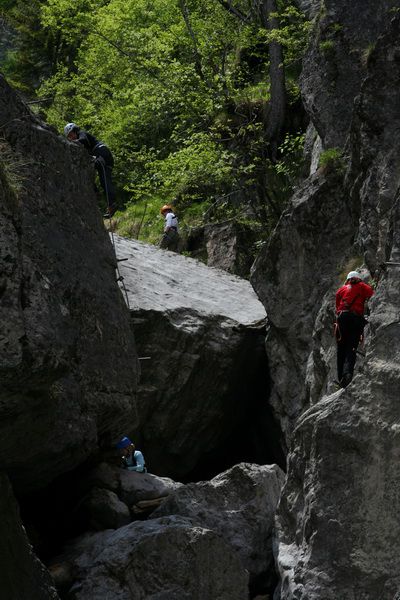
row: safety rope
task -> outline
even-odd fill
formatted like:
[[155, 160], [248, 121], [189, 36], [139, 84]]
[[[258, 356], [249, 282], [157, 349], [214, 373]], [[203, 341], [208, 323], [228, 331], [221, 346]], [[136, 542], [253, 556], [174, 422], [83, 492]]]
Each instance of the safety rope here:
[[119, 262], [126, 259], [118, 259], [116, 249], [114, 234], [111, 221], [112, 217], [111, 212], [111, 208], [109, 198], [108, 188], [106, 175], [104, 159], [101, 161], [99, 161], [102, 169], [103, 170], [104, 186], [106, 197], [108, 212], [107, 218], [109, 219], [109, 226], [108, 231], [111, 236], [111, 240], [116, 260], [117, 282], [121, 283], [125, 298], [128, 309], [130, 309], [129, 299], [126, 287], [124, 282], [124, 278], [121, 273], [119, 267]]

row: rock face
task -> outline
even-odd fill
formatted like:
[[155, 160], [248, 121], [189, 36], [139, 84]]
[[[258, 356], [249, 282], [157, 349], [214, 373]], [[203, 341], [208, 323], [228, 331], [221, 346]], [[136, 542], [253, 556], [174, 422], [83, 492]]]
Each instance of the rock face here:
[[49, 574], [34, 554], [21, 522], [17, 506], [9, 481], [5, 475], [0, 474], [0, 571], [1, 597], [5, 600], [18, 600], [26, 598], [32, 600], [57, 600], [59, 596], [53, 586]]
[[94, 488], [85, 500], [83, 507], [89, 516], [89, 524], [90, 528], [95, 530], [116, 529], [125, 525], [131, 522], [131, 516], [128, 506], [118, 498], [117, 494], [111, 491], [100, 488]]
[[354, 220], [340, 186], [342, 179], [338, 173], [316, 173], [296, 192], [288, 211], [284, 213], [270, 242], [257, 259], [252, 277], [252, 282], [266, 307], [270, 326], [266, 345], [273, 384], [270, 401], [280, 419], [282, 428], [289, 437], [294, 422], [308, 399], [308, 390], [304, 383], [308, 357], [310, 352], [313, 328], [326, 290], [331, 288], [332, 277], [337, 280], [344, 249], [350, 247], [354, 236]]
[[222, 446], [227, 438], [245, 419], [252, 401], [254, 383], [263, 367], [264, 351], [265, 311], [247, 281], [218, 270], [207, 267], [198, 261], [131, 240], [116, 237], [117, 257], [129, 260], [119, 263], [130, 301], [132, 318], [140, 357], [150, 358], [141, 362], [142, 370], [138, 402], [140, 418], [139, 430], [133, 433], [145, 456], [150, 472], [161, 474], [180, 479], [191, 471], [201, 457]]
[[240, 276], [246, 278], [250, 275], [250, 270], [255, 258], [256, 252], [255, 244], [257, 239], [257, 232], [250, 227], [234, 222], [230, 222], [219, 224], [212, 224], [192, 230], [188, 237], [186, 245], [192, 256], [197, 258], [198, 257], [205, 260], [208, 266], [219, 268]]
[[350, 126], [354, 99], [359, 94], [362, 82], [366, 73], [366, 63], [379, 35], [385, 32], [390, 16], [390, 10], [398, 6], [397, 0], [387, 0], [378, 3], [373, 0], [355, 1], [350, 3], [346, 0], [330, 0], [318, 1], [301, 0], [302, 8], [306, 10], [310, 17], [316, 17], [313, 33], [313, 40], [304, 60], [301, 81], [302, 95], [305, 107], [322, 141], [323, 148], [343, 148], [346, 141]]
[[[337, 73], [334, 86], [329, 72], [324, 76], [316, 51], [319, 38], [314, 41], [306, 59], [303, 86], [307, 108], [325, 146], [337, 144], [348, 157], [338, 170], [319, 171], [306, 182], [279, 224], [269, 246], [258, 262], [253, 280], [271, 318], [272, 341], [267, 343], [267, 352], [275, 364], [272, 375], [274, 404], [282, 416], [290, 445], [287, 481], [283, 490], [278, 515], [279, 544], [277, 557], [282, 583], [274, 598], [288, 600], [372, 600], [376, 598], [391, 600], [399, 595], [400, 528], [398, 523], [400, 475], [399, 466], [398, 400], [400, 389], [398, 361], [400, 351], [399, 320], [400, 290], [397, 264], [400, 260], [400, 221], [398, 192], [400, 184], [400, 148], [399, 137], [400, 19], [392, 1], [368, 2], [350, 4], [326, 2], [316, 30], [318, 37], [325, 18], [329, 17], [330, 31], [335, 30], [335, 56], [341, 56], [352, 39], [361, 48], [371, 40], [361, 62], [356, 52], [349, 52], [346, 59], [333, 62]], [[366, 359], [358, 358], [354, 380], [346, 389], [326, 394], [328, 381], [337, 376], [327, 360], [334, 350], [328, 334], [332, 320], [333, 291], [340, 285], [339, 271], [345, 271], [350, 258], [358, 265], [364, 260], [371, 271], [378, 275], [376, 295], [371, 304], [370, 325], [367, 329]], [[303, 210], [309, 207], [311, 216], [310, 227], [299, 228], [299, 193], [302, 197]], [[277, 309], [291, 301], [285, 312], [288, 319], [291, 308], [298, 316], [296, 322], [288, 325]], [[311, 184], [320, 190], [327, 178], [330, 186], [317, 205]], [[283, 275], [285, 271], [292, 273], [294, 293]], [[291, 369], [278, 370], [278, 358]], [[330, 216], [323, 229], [322, 212]], [[312, 264], [310, 250], [312, 244], [315, 248], [315, 258]], [[341, 229], [336, 234], [331, 219]], [[310, 280], [313, 268], [318, 277]]]
[[70, 591], [69, 597], [75, 600], [143, 600], [149, 598], [171, 600], [244, 600], [248, 599], [247, 575], [238, 558], [224, 541], [212, 531], [194, 525], [190, 520], [179, 517], [168, 517], [133, 523], [114, 532], [106, 532], [88, 537], [73, 548], [70, 558], [77, 579]]
[[[0, 180], [1, 207], [0, 226], [0, 284], [1, 306], [0, 361], [1, 382], [0, 393], [0, 471], [7, 471], [18, 490], [42, 487], [57, 475], [79, 464], [102, 443], [107, 443], [122, 431], [127, 419], [135, 423], [136, 354], [127, 310], [115, 280], [115, 259], [97, 207], [88, 157], [82, 149], [61, 139], [36, 119], [0, 77], [0, 121], [2, 125], [2, 174]], [[23, 162], [25, 166], [11, 176], [4, 170], [4, 165], [10, 169]]]
[[272, 533], [276, 509], [285, 475], [276, 465], [268, 466], [260, 466], [242, 463], [208, 481], [190, 484], [183, 486], [170, 495], [153, 514], [154, 517], [169, 515], [178, 515], [189, 518], [200, 526], [209, 528], [218, 533], [235, 551], [250, 574], [250, 589], [254, 587], [268, 589], [274, 581], [274, 561], [272, 551]]
[[140, 502], [145, 501], [162, 498], [166, 498], [170, 494], [183, 485], [168, 478], [163, 478], [149, 474], [132, 472], [120, 469], [120, 490], [121, 499], [130, 507]]

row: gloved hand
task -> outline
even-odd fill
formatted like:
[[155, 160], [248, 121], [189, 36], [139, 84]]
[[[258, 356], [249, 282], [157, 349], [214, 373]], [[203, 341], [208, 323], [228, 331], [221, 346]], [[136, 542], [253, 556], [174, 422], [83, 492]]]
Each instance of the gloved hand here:
[[105, 166], [105, 159], [101, 156], [99, 156], [95, 158], [95, 166]]

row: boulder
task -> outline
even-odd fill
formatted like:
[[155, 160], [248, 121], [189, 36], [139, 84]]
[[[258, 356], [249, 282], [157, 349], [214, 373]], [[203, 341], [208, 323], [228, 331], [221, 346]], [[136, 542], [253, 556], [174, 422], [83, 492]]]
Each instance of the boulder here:
[[75, 573], [75, 580], [68, 597], [72, 600], [142, 600], [147, 597], [162, 600], [248, 600], [248, 577], [238, 558], [228, 545], [214, 532], [194, 525], [189, 519], [173, 516], [142, 522], [135, 522], [114, 532], [105, 532], [82, 539], [66, 556]]
[[112, 529], [116, 529], [130, 523], [131, 517], [129, 509], [127, 505], [119, 499], [115, 493], [105, 489], [94, 488], [86, 498], [83, 504], [83, 509], [87, 516], [89, 527], [96, 530]]
[[151, 472], [179, 479], [191, 472], [202, 456], [224, 446], [225, 440], [247, 419], [255, 382], [259, 380], [261, 371], [265, 374], [264, 349], [265, 311], [248, 282], [223, 271], [208, 267], [198, 261], [142, 243], [115, 236], [118, 257], [124, 261], [119, 263], [128, 295], [142, 369], [138, 405], [140, 420], [139, 431], [130, 430], [143, 452]]
[[118, 492], [120, 487], [120, 478], [121, 468], [115, 465], [109, 464], [105, 462], [101, 462], [92, 469], [85, 473], [84, 477], [84, 481], [81, 482], [81, 487], [89, 489], [96, 487], [116, 492]]
[[59, 597], [48, 573], [44, 566], [35, 555], [29, 542], [19, 514], [18, 506], [13, 494], [8, 478], [4, 473], [0, 473], [0, 569], [1, 597], [5, 600], [20, 600], [24, 599], [35, 600], [58, 600]]
[[242, 277], [248, 278], [256, 253], [256, 241], [260, 238], [256, 231], [253, 227], [239, 223], [234, 221], [211, 224], [191, 230], [186, 241], [186, 246], [192, 257], [204, 259], [208, 266], [219, 268]]
[[260, 466], [242, 463], [217, 476], [210, 481], [188, 484], [176, 490], [153, 514], [154, 518], [167, 515], [178, 515], [189, 518], [200, 526], [211, 529], [219, 534], [235, 551], [240, 558], [241, 564], [250, 574], [250, 587], [269, 588], [275, 581], [274, 561], [272, 549], [272, 541], [275, 513], [284, 479], [284, 474], [277, 465]]
[[[0, 76], [0, 121], [2, 125], [2, 163], [0, 181], [1, 212], [0, 217], [0, 289], [1, 296], [0, 369], [0, 469], [7, 471], [17, 489], [23, 491], [43, 487], [57, 475], [75, 467], [96, 450], [99, 444], [107, 444], [122, 431], [127, 420], [135, 424], [136, 353], [127, 309], [115, 278], [115, 257], [97, 206], [93, 184], [94, 173], [85, 150], [57, 136], [55, 132], [37, 119]], [[10, 170], [20, 163], [24, 165], [11, 177]]]
[[134, 505], [144, 501], [153, 500], [166, 497], [177, 489], [183, 485], [168, 478], [159, 477], [148, 473], [141, 473], [120, 469], [120, 496], [124, 503], [131, 508]]
[[80, 507], [76, 511], [76, 522], [95, 530], [115, 529], [127, 524], [132, 520], [131, 514], [135, 516], [148, 515], [163, 502], [168, 495], [182, 485], [170, 479], [156, 476], [152, 474], [129, 471], [115, 465], [102, 462], [91, 470], [81, 473], [80, 479], [76, 474], [74, 481], [74, 487], [76, 491], [76, 504]]

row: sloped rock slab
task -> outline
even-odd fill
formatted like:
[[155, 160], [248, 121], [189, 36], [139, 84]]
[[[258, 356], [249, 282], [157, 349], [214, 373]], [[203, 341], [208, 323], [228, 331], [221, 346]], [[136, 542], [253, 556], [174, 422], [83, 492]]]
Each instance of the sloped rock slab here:
[[247, 281], [217, 269], [209, 268], [200, 262], [132, 240], [123, 239], [115, 236], [118, 259], [128, 259], [120, 263], [120, 268], [128, 294], [138, 351], [143, 360], [139, 395], [140, 441], [150, 471], [179, 479], [189, 473], [204, 454], [218, 448], [246, 415], [249, 389], [265, 356], [263, 337], [265, 329], [265, 310]]

